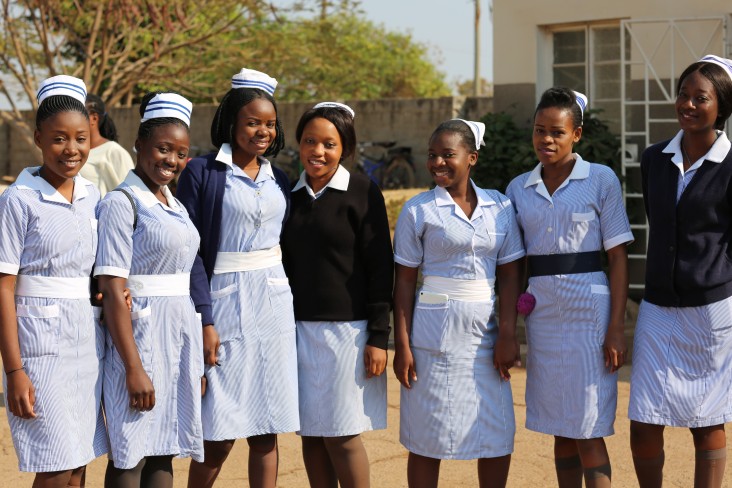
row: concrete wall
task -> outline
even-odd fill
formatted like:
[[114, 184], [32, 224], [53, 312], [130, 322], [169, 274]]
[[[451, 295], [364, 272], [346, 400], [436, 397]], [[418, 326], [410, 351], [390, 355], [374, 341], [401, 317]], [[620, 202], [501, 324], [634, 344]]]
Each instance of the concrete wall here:
[[[476, 120], [493, 110], [493, 99], [486, 97], [444, 97], [431, 99], [393, 99], [361, 101], [346, 101], [356, 112], [357, 137], [361, 141], [380, 141], [395, 140], [398, 145], [411, 146], [417, 172], [418, 184], [427, 184], [430, 180], [425, 168], [427, 140], [433, 129], [442, 121], [456, 117]], [[40, 152], [26, 140], [25, 134], [8, 124], [0, 125], [0, 140], [8, 149], [5, 154], [0, 153], [0, 173], [16, 176], [24, 167], [40, 163]], [[203, 154], [212, 149], [210, 141], [210, 125], [216, 110], [216, 105], [195, 105], [191, 125], [191, 138], [192, 154]], [[140, 120], [138, 107], [109, 109], [120, 135], [119, 142], [131, 152]], [[287, 147], [297, 148], [294, 134], [297, 123], [302, 113], [314, 104], [310, 103], [278, 103], [278, 110], [286, 135]]]

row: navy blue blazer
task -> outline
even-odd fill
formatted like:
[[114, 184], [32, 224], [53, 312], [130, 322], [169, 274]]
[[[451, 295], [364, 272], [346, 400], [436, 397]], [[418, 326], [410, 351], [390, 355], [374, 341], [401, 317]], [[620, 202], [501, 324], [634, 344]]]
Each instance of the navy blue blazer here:
[[[201, 237], [201, 244], [191, 272], [190, 291], [197, 312], [201, 314], [202, 325], [213, 324], [213, 317], [210, 294], [210, 282], [217, 256], [221, 228], [222, 208], [225, 186], [227, 165], [216, 160], [217, 151], [207, 155], [191, 159], [179, 177], [176, 192], [177, 199], [181, 201], [187, 210]], [[282, 191], [286, 201], [286, 210], [283, 223], [288, 219], [290, 207], [290, 182], [285, 173], [273, 165], [272, 169], [277, 183]]]

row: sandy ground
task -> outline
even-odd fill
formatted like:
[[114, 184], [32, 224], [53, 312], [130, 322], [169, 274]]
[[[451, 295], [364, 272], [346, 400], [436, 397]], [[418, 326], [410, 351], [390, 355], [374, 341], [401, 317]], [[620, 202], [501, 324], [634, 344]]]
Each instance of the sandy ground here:
[[[514, 369], [512, 381], [517, 427], [514, 452], [508, 486], [513, 488], [556, 486], [553, 466], [552, 437], [525, 430], [524, 425], [526, 409], [524, 403], [525, 369]], [[372, 486], [377, 487], [406, 487], [406, 450], [398, 443], [399, 417], [399, 386], [389, 367], [388, 408], [388, 428], [382, 431], [370, 432], [363, 435], [371, 463]], [[629, 368], [622, 369], [619, 393], [615, 435], [607, 439], [608, 447], [613, 465], [614, 485], [620, 487], [637, 487], [628, 446], [629, 438], [627, 412], [629, 389]], [[693, 486], [694, 454], [689, 430], [668, 428], [666, 434], [666, 455], [665, 488], [684, 488]], [[280, 462], [278, 487], [307, 487], [307, 479], [301, 458], [299, 438], [294, 434], [280, 435]], [[7, 421], [1, 420], [0, 427], [0, 485], [6, 487], [31, 487], [33, 475], [17, 471], [17, 461], [11, 442]], [[248, 487], [246, 466], [247, 452], [246, 441], [238, 441], [215, 486], [222, 488]], [[475, 461], [444, 461], [439, 484], [444, 487], [477, 486]], [[99, 458], [88, 466], [87, 487], [102, 487], [106, 458]], [[175, 459], [175, 488], [186, 486], [188, 461]], [[732, 487], [732, 474], [728, 474], [726, 487]]]

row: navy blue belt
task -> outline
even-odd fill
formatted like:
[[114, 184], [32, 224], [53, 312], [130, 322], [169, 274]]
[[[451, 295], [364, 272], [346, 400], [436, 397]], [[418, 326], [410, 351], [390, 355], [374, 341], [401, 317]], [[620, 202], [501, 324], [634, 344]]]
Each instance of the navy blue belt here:
[[602, 271], [601, 251], [591, 251], [578, 253], [541, 255], [528, 255], [529, 277], [552, 275], [575, 274]]

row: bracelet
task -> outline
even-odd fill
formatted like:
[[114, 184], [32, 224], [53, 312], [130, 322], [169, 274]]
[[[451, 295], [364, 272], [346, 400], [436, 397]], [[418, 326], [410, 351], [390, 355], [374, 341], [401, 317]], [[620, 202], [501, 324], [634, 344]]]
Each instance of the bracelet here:
[[6, 376], [7, 376], [13, 373], [18, 371], [26, 369], [22, 365], [21, 367], [14, 369], [10, 371], [5, 372]]

